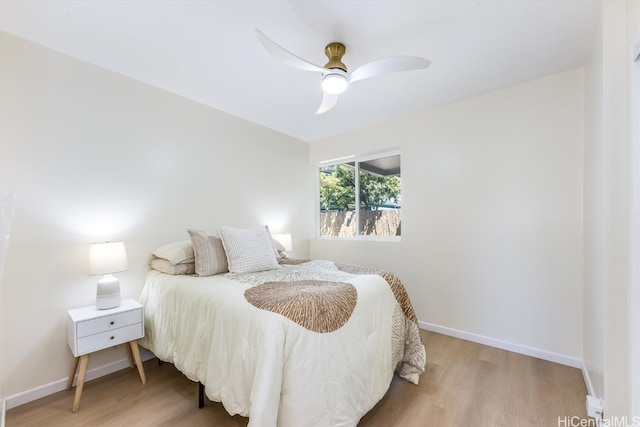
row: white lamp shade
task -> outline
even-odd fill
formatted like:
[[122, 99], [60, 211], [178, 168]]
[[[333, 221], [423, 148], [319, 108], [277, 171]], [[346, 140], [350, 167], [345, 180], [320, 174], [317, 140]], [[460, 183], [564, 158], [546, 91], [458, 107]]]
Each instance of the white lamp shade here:
[[89, 252], [89, 275], [102, 275], [126, 271], [128, 267], [126, 252], [125, 247], [123, 242], [107, 242], [105, 243], [91, 244]]
[[292, 251], [292, 238], [291, 234], [287, 233], [282, 233], [280, 234], [272, 234], [272, 238], [281, 244], [287, 252]]

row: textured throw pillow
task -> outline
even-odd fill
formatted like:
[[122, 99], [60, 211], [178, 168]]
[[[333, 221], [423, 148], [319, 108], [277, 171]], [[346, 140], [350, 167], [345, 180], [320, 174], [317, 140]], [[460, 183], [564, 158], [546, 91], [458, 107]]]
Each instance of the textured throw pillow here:
[[195, 262], [190, 263], [174, 264], [170, 263], [168, 260], [160, 258], [153, 258], [150, 263], [151, 268], [158, 271], [168, 274], [175, 275], [190, 275], [195, 273]]
[[190, 235], [194, 250], [195, 256], [195, 273], [199, 276], [209, 276], [222, 273], [229, 272], [226, 257], [222, 242], [219, 236], [209, 235], [203, 231], [199, 230], [188, 229], [187, 231]]
[[266, 227], [257, 227], [242, 229], [227, 227], [218, 227], [218, 232], [222, 240], [226, 254], [230, 271], [234, 273], [245, 273], [276, 269], [281, 267], [277, 261], [271, 237]]
[[164, 259], [168, 261], [172, 264], [186, 264], [195, 262], [194, 249], [190, 240], [184, 240], [166, 244], [153, 251], [152, 253], [155, 257]]

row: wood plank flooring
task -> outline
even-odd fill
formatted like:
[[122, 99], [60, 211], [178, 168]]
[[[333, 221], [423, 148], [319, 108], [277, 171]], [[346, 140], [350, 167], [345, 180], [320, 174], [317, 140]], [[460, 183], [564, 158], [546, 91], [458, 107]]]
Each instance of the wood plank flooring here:
[[[586, 420], [585, 402], [586, 390], [581, 372], [577, 369], [422, 330], [422, 336], [427, 348], [427, 370], [417, 387], [395, 376], [386, 395], [359, 423], [360, 427], [401, 427], [411, 426], [430, 427], [559, 426], [558, 417], [579, 417]], [[169, 363], [158, 366], [155, 359], [144, 363], [148, 382], [142, 385], [136, 369], [127, 369], [86, 383], [78, 413], [71, 413], [74, 390], [61, 392], [9, 410], [6, 419], [6, 427], [21, 426], [219, 426], [223, 427], [246, 426], [249, 419], [238, 416], [230, 416], [219, 403], [207, 401], [203, 409], [197, 408], [197, 384], [187, 379]]]

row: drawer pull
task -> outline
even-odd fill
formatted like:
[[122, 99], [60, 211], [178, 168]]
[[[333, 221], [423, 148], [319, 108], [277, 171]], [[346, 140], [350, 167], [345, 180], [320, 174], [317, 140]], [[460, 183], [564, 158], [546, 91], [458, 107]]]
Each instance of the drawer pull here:
[[113, 336], [111, 336], [110, 339], [112, 340], [116, 337]]
[[116, 322], [112, 321], [111, 320], [110, 325], [114, 325], [114, 323]]

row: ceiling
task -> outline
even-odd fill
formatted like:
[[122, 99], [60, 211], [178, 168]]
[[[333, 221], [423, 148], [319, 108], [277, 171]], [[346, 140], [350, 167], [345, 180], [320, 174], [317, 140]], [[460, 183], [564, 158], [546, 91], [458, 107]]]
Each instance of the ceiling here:
[[[313, 1], [248, 1], [181, 1], [131, 0], [111, 1], [0, 0], [0, 29], [53, 49], [300, 139], [313, 142], [371, 124], [569, 69], [585, 64], [598, 18], [599, 0], [513, 0]], [[283, 47], [312, 63], [325, 65], [324, 47], [331, 41], [341, 41], [348, 49], [342, 61], [352, 70], [365, 63], [387, 56], [407, 55], [427, 58], [433, 63], [425, 70], [403, 72], [357, 82], [341, 95], [336, 107], [327, 113], [314, 115], [321, 101], [320, 75], [288, 67], [267, 54], [258, 41], [254, 29], [259, 29]]]

